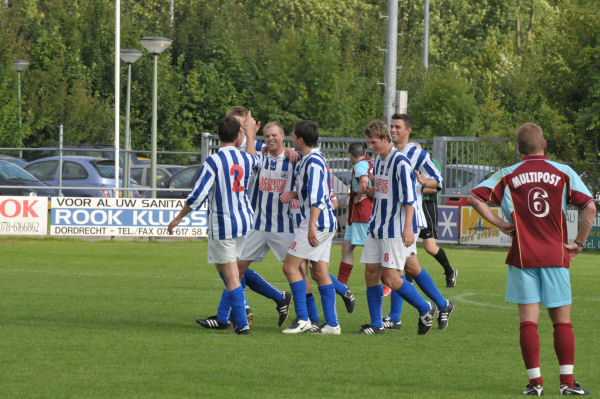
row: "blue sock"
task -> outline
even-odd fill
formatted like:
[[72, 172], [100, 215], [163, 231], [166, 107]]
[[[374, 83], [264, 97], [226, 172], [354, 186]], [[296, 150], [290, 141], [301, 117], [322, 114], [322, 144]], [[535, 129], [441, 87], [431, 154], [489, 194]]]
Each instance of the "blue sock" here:
[[335, 295], [336, 295], [334, 285], [329, 283], [328, 285], [319, 286], [319, 290], [321, 297], [322, 306], [326, 323], [330, 326], [334, 327], [338, 326], [338, 321], [336, 309], [335, 304], [336, 300]]
[[346, 293], [348, 289], [347, 285], [344, 284], [339, 281], [330, 273], [330, 277], [334, 286], [335, 292], [338, 294], [342, 295], [346, 294]]
[[311, 294], [306, 294], [306, 303], [308, 311], [310, 321], [315, 323], [319, 323], [319, 316], [315, 298], [314, 297], [311, 292]]
[[244, 301], [244, 290], [241, 286], [227, 293], [231, 307], [232, 311], [231, 312], [232, 321], [236, 324], [237, 328], [240, 329], [248, 325], [248, 322], [245, 310]]
[[371, 319], [371, 326], [378, 328], [382, 328], [382, 324], [383, 292], [383, 288], [381, 284], [375, 286], [367, 287], [367, 300], [368, 308]]
[[249, 308], [249, 306], [246, 298], [245, 295], [246, 282], [244, 276], [242, 276], [242, 278], [240, 280], [241, 287], [243, 288], [244, 292], [244, 304], [245, 308]]
[[399, 290], [397, 290], [397, 293], [410, 304], [418, 310], [420, 316], [424, 315], [431, 310], [430, 305], [419, 293], [414, 286], [414, 285], [407, 281], [405, 276], [402, 275], [403, 283]]
[[400, 322], [403, 303], [403, 298], [396, 291], [392, 290], [390, 296], [390, 310], [389, 317], [397, 323]]
[[225, 288], [222, 293], [221, 300], [218, 306], [217, 315], [217, 320], [221, 322], [221, 323], [225, 323], [228, 321], [230, 314], [230, 305], [228, 296], [227, 291]]
[[303, 320], [308, 320], [308, 313], [306, 299], [306, 286], [304, 280], [301, 280], [290, 284], [290, 288], [293, 295], [294, 309], [295, 307], [296, 317]]
[[277, 303], [281, 302], [284, 298], [283, 292], [277, 289], [268, 282], [259, 274], [255, 271], [251, 269], [247, 269], [244, 275], [244, 279], [248, 287], [254, 291], [266, 297], [271, 299]]
[[442, 310], [446, 308], [448, 303], [439, 290], [435, 285], [432, 279], [425, 269], [421, 267], [421, 271], [418, 276], [415, 277], [414, 280], [425, 294], [435, 302], [439, 310]]

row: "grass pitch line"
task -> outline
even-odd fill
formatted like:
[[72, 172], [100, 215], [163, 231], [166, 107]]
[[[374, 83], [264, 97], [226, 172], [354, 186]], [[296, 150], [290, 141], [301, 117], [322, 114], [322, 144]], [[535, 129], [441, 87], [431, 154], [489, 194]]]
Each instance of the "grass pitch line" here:
[[[500, 305], [492, 304], [488, 302], [482, 302], [473, 300], [467, 298], [479, 295], [484, 295], [480, 293], [472, 292], [469, 292], [456, 295], [451, 295], [451, 299], [456, 302], [461, 302], [478, 306], [485, 307], [489, 307], [506, 310], [515, 310], [515, 307], [504, 305]], [[484, 294], [486, 295], [501, 296], [500, 294]]]

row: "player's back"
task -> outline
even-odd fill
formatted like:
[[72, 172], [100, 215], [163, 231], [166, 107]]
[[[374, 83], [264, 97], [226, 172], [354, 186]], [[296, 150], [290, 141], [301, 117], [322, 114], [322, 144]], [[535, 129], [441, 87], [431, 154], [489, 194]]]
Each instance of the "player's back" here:
[[256, 157], [248, 153], [242, 152], [233, 147], [222, 147], [218, 152], [208, 157], [203, 165], [199, 176], [192, 191], [188, 197], [187, 204], [193, 209], [200, 207], [204, 201], [208, 199], [209, 216], [208, 214], [209, 236], [213, 239], [223, 239], [240, 237], [244, 235], [251, 229], [253, 212], [247, 190], [250, 177], [257, 164]]
[[568, 202], [581, 207], [592, 199], [578, 176], [569, 166], [551, 161], [545, 156], [528, 156], [518, 163], [495, 174], [476, 188], [473, 194], [501, 205], [505, 215], [516, 226], [512, 245], [507, 258], [507, 263], [514, 266], [525, 267], [558, 266], [569, 267], [568, 253], [562, 244], [567, 242], [567, 231], [566, 216]]

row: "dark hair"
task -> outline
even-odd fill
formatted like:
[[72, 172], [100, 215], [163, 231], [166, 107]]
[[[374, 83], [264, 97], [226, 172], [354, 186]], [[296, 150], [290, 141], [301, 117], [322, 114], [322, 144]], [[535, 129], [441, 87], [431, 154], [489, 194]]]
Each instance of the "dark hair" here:
[[318, 125], [316, 122], [309, 120], [302, 120], [296, 122], [293, 126], [293, 131], [297, 138], [302, 138], [306, 146], [313, 148], [316, 147], [319, 135], [318, 129]]
[[355, 143], [351, 143], [348, 149], [348, 153], [357, 158], [365, 155], [365, 148], [363, 144], [358, 142], [353, 142]]
[[413, 126], [412, 119], [406, 114], [402, 114], [396, 113], [394, 114], [393, 114], [391, 119], [394, 120], [403, 120], [406, 128], [412, 128]]
[[240, 130], [240, 125], [238, 121], [232, 116], [226, 116], [219, 120], [217, 131], [219, 138], [222, 142], [229, 143], [233, 143], [236, 139]]

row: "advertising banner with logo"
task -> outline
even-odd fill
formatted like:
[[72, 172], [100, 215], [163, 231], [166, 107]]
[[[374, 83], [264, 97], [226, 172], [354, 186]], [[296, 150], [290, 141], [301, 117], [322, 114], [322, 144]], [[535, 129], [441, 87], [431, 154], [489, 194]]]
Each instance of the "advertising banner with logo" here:
[[175, 230], [173, 236], [169, 236], [167, 230], [168, 223], [174, 218], [185, 203], [185, 199], [152, 199], [53, 197], [51, 201], [51, 219], [50, 234], [56, 236], [103, 236], [174, 237], [207, 237], [207, 209], [205, 204], [202, 209], [192, 212], [186, 216]]
[[438, 208], [438, 221], [437, 232], [438, 236], [437, 241], [441, 243], [458, 243], [460, 235], [459, 227], [460, 215], [460, 210], [458, 206], [444, 206], [440, 205]]
[[[496, 227], [484, 219], [471, 207], [465, 205], [461, 211], [460, 244], [470, 245], [493, 246], [500, 246], [507, 247], [511, 245], [512, 241], [512, 237], [508, 236], [503, 233]], [[567, 210], [567, 234], [568, 242], [572, 243], [576, 236], [578, 228], [578, 210]], [[500, 208], [495, 207], [491, 210], [498, 215], [504, 220], [507, 220], [502, 213]]]
[[47, 230], [48, 199], [45, 197], [20, 197], [0, 196], [0, 235], [47, 235]]

